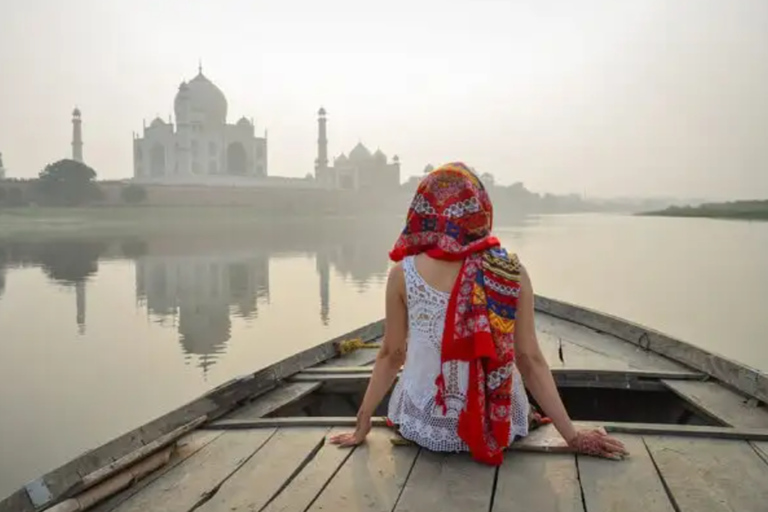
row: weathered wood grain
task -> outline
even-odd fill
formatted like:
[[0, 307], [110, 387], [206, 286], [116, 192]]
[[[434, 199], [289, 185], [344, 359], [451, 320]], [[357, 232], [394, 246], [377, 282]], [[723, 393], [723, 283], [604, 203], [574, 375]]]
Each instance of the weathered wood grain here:
[[269, 439], [275, 432], [274, 428], [254, 431], [242, 432], [227, 432], [175, 467], [117, 506], [114, 512], [145, 512], [151, 510], [161, 510], [165, 512], [188, 512], [210, 498], [226, 480], [253, 456]]
[[612, 335], [711, 376], [746, 394], [755, 397], [764, 402], [768, 402], [768, 375], [757, 370], [659, 332], [619, 318], [578, 306], [536, 295], [535, 302], [535, 310]]
[[115, 509], [119, 505], [134, 495], [142, 490], [154, 481], [160, 478], [173, 468], [199, 451], [224, 433], [224, 431], [207, 431], [199, 430], [190, 433], [179, 441], [172, 453], [169, 462], [159, 470], [136, 482], [126, 490], [107, 499], [88, 511], [91, 512], [109, 512]]
[[663, 380], [664, 385], [676, 394], [709, 416], [729, 426], [743, 428], [763, 428], [768, 429], [768, 411], [765, 406], [759, 404], [755, 405], [749, 405], [746, 398], [713, 381], [705, 382], [688, 382]]
[[[607, 432], [641, 435], [661, 435], [721, 439], [733, 439], [759, 441], [768, 441], [768, 429], [752, 429], [690, 425], [639, 423], [605, 422], [592, 422], [580, 421], [574, 423], [584, 428], [604, 427]], [[224, 420], [201, 427], [205, 429], [231, 430], [246, 429], [257, 429], [281, 427], [355, 427], [356, 418], [350, 416], [334, 417], [325, 417], [315, 416], [308, 417], [261, 418], [252, 420]], [[544, 436], [555, 428], [551, 425], [545, 425], [519, 442], [524, 445], [528, 439], [536, 439], [540, 436]], [[382, 417], [374, 417], [372, 421], [374, 426], [386, 426], [386, 419]]]
[[475, 462], [468, 454], [442, 454], [421, 449], [394, 512], [422, 512], [426, 511], [457, 512], [481, 510], [485, 511], [489, 510], [493, 493], [496, 468]]
[[569, 363], [571, 347], [575, 345], [581, 349], [625, 362], [629, 368], [650, 370], [675, 371], [685, 370], [685, 367], [663, 356], [646, 350], [636, 345], [609, 334], [596, 331], [588, 327], [540, 312], [536, 316], [537, 333], [540, 340], [544, 338], [561, 340], [563, 344], [564, 359]]
[[226, 419], [252, 419], [266, 416], [281, 408], [291, 404], [305, 397], [321, 387], [321, 382], [298, 382], [296, 383], [285, 383], [255, 399], [254, 401], [235, 410], [231, 413], [225, 416]]
[[768, 442], [753, 442], [749, 442], [753, 448], [764, 461], [768, 464]]
[[659, 476], [640, 436], [618, 435], [617, 439], [622, 440], [631, 455], [620, 462], [611, 460], [578, 455], [577, 460], [581, 485], [587, 510], [593, 512], [676, 512], [667, 495], [662, 481]]
[[575, 456], [571, 454], [510, 453], [506, 457], [503, 465], [499, 468], [492, 512], [550, 511], [555, 512], [586, 512], [583, 506]]
[[318, 452], [284, 489], [272, 500], [262, 512], [286, 512], [303, 511], [307, 509], [319, 495], [322, 490], [348, 458], [353, 453], [353, 449], [341, 448], [328, 442], [328, 438], [340, 433], [348, 431], [350, 429], [332, 429], [328, 434], [322, 447]]
[[414, 447], [394, 447], [390, 441], [392, 433], [384, 429], [374, 429], [365, 444], [357, 447], [310, 508], [309, 512], [323, 511], [332, 512], [391, 512], [411, 471], [418, 449]]
[[764, 511], [768, 502], [768, 465], [759, 457], [748, 443], [740, 441], [686, 439], [678, 438], [645, 436], [645, 443], [680, 512], [751, 511]]
[[227, 512], [241, 510], [261, 510], [290, 480], [317, 452], [322, 447], [328, 428], [299, 428], [281, 429], [252, 457], [224, 482], [214, 495], [197, 509], [200, 512]]

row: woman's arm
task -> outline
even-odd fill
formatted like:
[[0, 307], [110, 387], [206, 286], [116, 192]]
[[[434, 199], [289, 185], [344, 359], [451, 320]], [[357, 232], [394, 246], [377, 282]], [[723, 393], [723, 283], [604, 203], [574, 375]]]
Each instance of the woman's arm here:
[[357, 414], [357, 426], [355, 432], [339, 434], [330, 439], [332, 443], [347, 446], [359, 444], [364, 441], [371, 428], [371, 419], [376, 409], [392, 385], [401, 367], [405, 363], [407, 332], [407, 314], [404, 273], [401, 265], [397, 264], [391, 269], [387, 280], [385, 306], [385, 328], [383, 341], [375, 362], [372, 374], [363, 401]]
[[583, 453], [612, 458], [619, 458], [627, 453], [623, 443], [606, 435], [604, 430], [577, 431], [570, 418], [561, 399], [549, 366], [539, 346], [536, 334], [534, 315], [534, 294], [530, 278], [524, 267], [521, 273], [521, 289], [518, 301], [515, 330], [515, 349], [517, 364], [526, 386], [546, 415], [550, 417], [555, 427], [568, 444]]
[[517, 364], [526, 386], [546, 415], [550, 417], [555, 427], [567, 442], [575, 437], [577, 432], [562, 402], [549, 366], [541, 351], [536, 335], [534, 315], [534, 295], [531, 282], [527, 271], [523, 268], [521, 274], [521, 288], [517, 307], [515, 329], [515, 351]]

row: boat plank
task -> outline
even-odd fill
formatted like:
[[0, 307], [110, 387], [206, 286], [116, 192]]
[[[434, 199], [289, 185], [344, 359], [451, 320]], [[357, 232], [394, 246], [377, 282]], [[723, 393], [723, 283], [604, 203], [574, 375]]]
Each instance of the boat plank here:
[[752, 447], [756, 450], [759, 456], [768, 464], [768, 442], [751, 442]]
[[178, 441], [175, 449], [173, 450], [169, 461], [157, 471], [151, 473], [123, 491], [109, 498], [95, 506], [93, 509], [88, 509], [94, 512], [107, 512], [113, 510], [119, 505], [146, 487], [151, 483], [161, 477], [173, 468], [202, 449], [220, 436], [222, 432], [201, 430], [197, 430], [189, 433]]
[[687, 439], [667, 437], [646, 436], [645, 442], [661, 475], [681, 512], [752, 511], [764, 510], [768, 499], [768, 466], [745, 441]]
[[675, 381], [663, 380], [663, 384], [673, 392], [709, 415], [732, 427], [745, 428], [768, 428], [768, 412], [764, 406], [760, 405], [751, 406], [745, 403], [747, 399], [715, 382]]
[[292, 382], [280, 386], [258, 398], [252, 402], [241, 407], [224, 417], [230, 419], [245, 420], [258, 418], [266, 416], [281, 408], [297, 401], [317, 390], [322, 384], [319, 382]]
[[[330, 444], [327, 440], [316, 455], [274, 499], [260, 512], [290, 512], [306, 510], [310, 506], [337, 471], [354, 451]], [[332, 429], [327, 437], [349, 431], [348, 427], [343, 429]]]
[[466, 510], [489, 510], [493, 492], [496, 467], [476, 463], [468, 454], [447, 454], [421, 450], [419, 454], [396, 507], [394, 512], [420, 512], [438, 510], [445, 512], [460, 512]]
[[577, 455], [577, 462], [586, 509], [590, 512], [620, 511], [625, 512], [676, 512], [670, 501], [641, 436], [620, 435], [615, 437], [624, 443], [631, 455], [622, 461], [616, 461], [586, 456]]
[[535, 300], [536, 310], [613, 336], [702, 372], [764, 402], [768, 402], [768, 374], [761, 372], [742, 364], [657, 331], [614, 316], [571, 304], [536, 295]]
[[581, 491], [575, 456], [571, 454], [510, 453], [506, 457], [504, 463], [499, 469], [492, 512], [547, 511], [572, 512], [585, 512], [581, 496]]
[[308, 512], [317, 511], [350, 512], [388, 512], [392, 511], [411, 470], [419, 449], [412, 446], [393, 446], [391, 442], [393, 435], [389, 429], [373, 429], [366, 443], [357, 447], [310, 508]]
[[197, 509], [200, 512], [228, 512], [236, 510], [261, 510], [291, 479], [317, 452], [322, 447], [328, 428], [298, 428], [278, 429], [278, 431], [261, 449], [224, 482], [215, 494]]
[[540, 337], [544, 334], [563, 340], [565, 360], [568, 360], [572, 345], [582, 349], [626, 362], [630, 368], [650, 370], [680, 371], [687, 369], [678, 363], [658, 354], [645, 350], [638, 346], [612, 335], [596, 331], [588, 327], [539, 312], [536, 316], [537, 332]]
[[247, 432], [227, 432], [175, 467], [117, 506], [114, 512], [144, 512], [148, 510], [162, 510], [166, 512], [187, 512], [206, 500], [241, 466], [267, 442], [277, 429], [264, 429]]
[[9, 496], [0, 501], [0, 512], [35, 512], [36, 509], [32, 503], [26, 490], [22, 488]]

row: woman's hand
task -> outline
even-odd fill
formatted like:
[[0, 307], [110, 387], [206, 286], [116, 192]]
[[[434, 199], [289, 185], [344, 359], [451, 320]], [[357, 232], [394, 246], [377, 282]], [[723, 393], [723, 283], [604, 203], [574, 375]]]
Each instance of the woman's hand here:
[[330, 438], [330, 442], [344, 447], [349, 446], [355, 446], [364, 442], [372, 427], [371, 417], [367, 415], [358, 415], [356, 428], [354, 432], [341, 433]]
[[608, 436], [604, 428], [601, 427], [597, 429], [578, 431], [571, 439], [567, 440], [568, 445], [578, 453], [617, 460], [622, 460], [625, 456], [629, 454], [622, 442], [612, 437]]

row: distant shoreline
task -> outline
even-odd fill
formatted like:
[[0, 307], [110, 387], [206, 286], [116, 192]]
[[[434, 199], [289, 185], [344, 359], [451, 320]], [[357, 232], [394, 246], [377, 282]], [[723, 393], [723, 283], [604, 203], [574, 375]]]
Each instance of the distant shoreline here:
[[390, 222], [396, 219], [395, 215], [368, 215], [364, 217], [349, 215], [271, 215], [262, 209], [244, 206], [203, 206], [199, 207], [177, 206], [158, 207], [138, 206], [119, 207], [92, 207], [70, 208], [28, 207], [0, 208], [0, 237], [63, 235], [137, 235], [167, 232], [182, 233], [207, 232], [224, 229], [233, 231], [246, 230], [257, 227], [288, 225], [300, 223], [371, 222]]
[[768, 200], [758, 200], [756, 201], [738, 201], [719, 203], [706, 203], [699, 206], [672, 206], [662, 210], [637, 213], [636, 215], [644, 216], [679, 217], [712, 218], [719, 219], [768, 221]]

